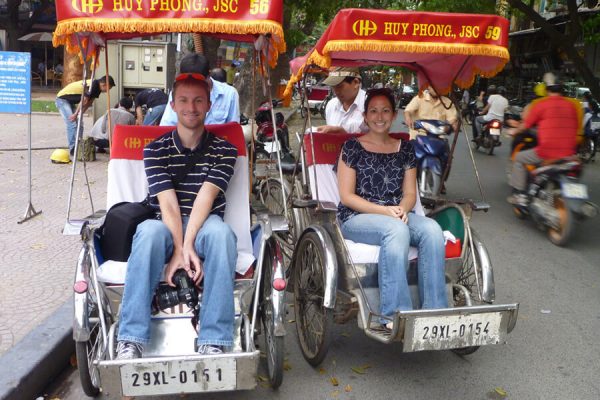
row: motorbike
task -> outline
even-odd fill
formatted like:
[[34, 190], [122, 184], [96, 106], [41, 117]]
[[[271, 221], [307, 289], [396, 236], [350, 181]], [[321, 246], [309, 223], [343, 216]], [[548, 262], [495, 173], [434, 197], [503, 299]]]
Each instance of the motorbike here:
[[479, 114], [479, 108], [477, 104], [477, 98], [476, 98], [472, 100], [471, 100], [462, 112], [462, 116], [465, 121], [468, 125], [472, 125], [474, 123], [475, 119]]
[[493, 119], [485, 123], [482, 130], [480, 134], [476, 136], [476, 127], [474, 122], [473, 127], [473, 135], [475, 138], [472, 142], [475, 151], [481, 147], [487, 149], [487, 155], [493, 155], [494, 148], [501, 145], [500, 137], [502, 125], [502, 121], [497, 119]]
[[275, 121], [276, 125], [274, 129], [271, 114], [271, 108], [279, 105], [279, 100], [273, 100], [273, 103], [267, 102], [260, 105], [255, 114], [255, 120], [257, 127], [255, 146], [255, 154], [257, 159], [269, 159], [273, 157], [277, 151], [274, 133], [276, 135], [284, 157], [292, 157], [289, 142], [289, 136], [288, 127], [284, 119], [284, 115], [280, 112], [275, 113]]
[[[577, 156], [571, 156], [546, 163], [540, 166], [528, 165], [528, 181], [526, 192], [528, 199], [527, 205], [514, 205], [513, 210], [516, 216], [521, 219], [529, 217], [547, 232], [548, 239], [557, 246], [563, 246], [567, 244], [574, 231], [575, 221], [595, 217], [598, 213], [598, 206], [589, 201], [587, 184], [581, 183], [579, 179], [583, 170], [583, 165]], [[523, 140], [517, 140], [513, 150], [512, 159], [520, 151], [532, 148], [536, 145], [536, 141], [531, 132], [526, 132]]]
[[580, 159], [585, 163], [595, 160], [595, 154], [600, 143], [600, 115], [596, 113], [587, 112], [584, 119], [584, 136], [582, 142], [578, 145], [577, 152]]
[[433, 198], [437, 197], [441, 191], [442, 181], [442, 177], [448, 160], [449, 146], [447, 136], [454, 132], [451, 125], [447, 122], [438, 120], [416, 120], [413, 127], [417, 130], [424, 131], [427, 135], [417, 135], [414, 143], [415, 153], [417, 161], [418, 181], [419, 190], [421, 197]]

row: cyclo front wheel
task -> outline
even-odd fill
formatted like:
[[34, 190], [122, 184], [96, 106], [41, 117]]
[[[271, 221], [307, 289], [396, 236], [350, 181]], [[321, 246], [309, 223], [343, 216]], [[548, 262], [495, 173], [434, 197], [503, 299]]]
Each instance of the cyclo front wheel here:
[[90, 285], [87, 295], [86, 303], [87, 315], [83, 317], [89, 319], [89, 326], [90, 334], [87, 341], [76, 341], [75, 344], [77, 364], [82, 388], [85, 394], [90, 397], [96, 397], [100, 391], [100, 379], [98, 367], [93, 362], [104, 359], [107, 348], [108, 338], [103, 335], [99, 314], [103, 313], [107, 331], [113, 321], [112, 317], [109, 311], [103, 307], [101, 310], [96, 301], [95, 293], [93, 290], [93, 285]]
[[272, 297], [273, 299], [273, 285], [272, 287], [274, 265], [277, 255], [274, 246], [278, 246], [270, 241], [266, 244], [263, 262], [263, 277], [262, 284], [261, 311], [260, 315], [263, 322], [265, 346], [269, 379], [272, 388], [277, 388], [281, 385], [283, 378], [284, 348], [284, 336], [275, 336], [273, 315], [274, 311]]
[[302, 353], [307, 362], [313, 366], [317, 366], [325, 359], [331, 340], [331, 334], [333, 318], [332, 310], [328, 309], [324, 306], [325, 282], [325, 252], [323, 244], [316, 233], [308, 232], [301, 239], [297, 246], [293, 270], [294, 278], [293, 282], [294, 288], [294, 304], [297, 333]]

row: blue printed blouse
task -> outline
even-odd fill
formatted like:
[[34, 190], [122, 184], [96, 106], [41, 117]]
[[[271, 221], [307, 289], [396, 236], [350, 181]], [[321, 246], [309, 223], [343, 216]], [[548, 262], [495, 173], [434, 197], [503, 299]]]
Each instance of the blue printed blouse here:
[[[415, 168], [416, 164], [413, 142], [402, 140], [399, 151], [394, 153], [378, 153], [367, 151], [356, 138], [351, 138], [342, 145], [341, 156], [345, 164], [356, 171], [356, 194], [361, 197], [373, 203], [386, 206], [399, 204], [403, 196], [403, 183], [405, 170]], [[360, 213], [347, 207], [340, 203], [338, 207], [338, 218], [342, 223]]]

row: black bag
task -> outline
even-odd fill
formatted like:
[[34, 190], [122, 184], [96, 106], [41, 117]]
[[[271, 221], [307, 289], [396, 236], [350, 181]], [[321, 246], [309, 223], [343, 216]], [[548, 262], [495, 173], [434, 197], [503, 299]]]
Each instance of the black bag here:
[[156, 217], [156, 209], [149, 204], [147, 199], [141, 202], [126, 202], [118, 203], [111, 207], [106, 215], [104, 224], [101, 231], [101, 237], [100, 242], [102, 255], [105, 260], [126, 261], [131, 253], [132, 241], [138, 225], [145, 220]]

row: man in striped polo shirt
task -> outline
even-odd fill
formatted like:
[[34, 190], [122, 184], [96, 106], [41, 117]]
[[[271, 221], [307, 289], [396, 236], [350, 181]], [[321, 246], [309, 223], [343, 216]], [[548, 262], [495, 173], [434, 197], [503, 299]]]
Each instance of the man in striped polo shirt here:
[[[173, 287], [172, 277], [177, 270], [182, 269], [197, 283], [204, 277], [204, 288], [199, 318], [198, 351], [203, 354], [218, 354], [233, 345], [234, 303], [233, 295], [235, 267], [237, 257], [236, 236], [222, 218], [225, 210], [225, 192], [229, 181], [233, 174], [237, 151], [234, 146], [205, 130], [204, 121], [210, 106], [210, 89], [202, 74], [185, 74], [178, 75], [174, 84], [172, 106], [179, 117], [176, 130], [162, 136], [144, 148], [144, 162], [152, 204], [160, 211], [161, 219], [146, 220], [138, 226], [128, 262], [118, 334], [117, 359], [140, 358], [144, 347], [150, 340], [151, 301], [164, 270], [167, 283]], [[174, 177], [186, 170], [191, 159], [193, 164], [186, 175], [174, 183]]]

